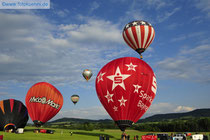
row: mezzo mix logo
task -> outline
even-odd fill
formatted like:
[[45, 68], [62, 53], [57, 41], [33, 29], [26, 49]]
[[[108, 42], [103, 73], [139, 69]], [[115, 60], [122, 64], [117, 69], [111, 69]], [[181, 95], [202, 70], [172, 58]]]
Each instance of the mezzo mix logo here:
[[37, 97], [37, 98], [34, 96], [30, 98], [32, 99], [29, 100], [29, 102], [33, 102], [38, 103], [47, 104], [54, 108], [58, 109], [60, 106], [59, 104], [54, 103], [54, 101], [50, 99], [48, 100], [47, 101], [46, 97], [41, 97], [43, 98]]

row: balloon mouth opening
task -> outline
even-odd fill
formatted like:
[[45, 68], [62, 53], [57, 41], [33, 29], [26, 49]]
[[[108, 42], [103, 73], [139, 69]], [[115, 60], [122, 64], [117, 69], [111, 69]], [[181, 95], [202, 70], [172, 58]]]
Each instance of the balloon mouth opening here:
[[38, 120], [34, 120], [36, 121], [33, 121], [36, 127], [41, 127], [44, 123]]
[[11, 123], [8, 123], [10, 124], [6, 124], [4, 127], [4, 130], [10, 132], [15, 132], [13, 131], [17, 129], [16, 128], [15, 124]]
[[145, 50], [145, 48], [139, 48], [135, 50], [137, 51], [135, 52], [138, 52], [141, 56], [141, 52], [142, 54]]
[[124, 132], [127, 127], [131, 127], [133, 123], [133, 121], [127, 120], [117, 120], [119, 121], [115, 121], [115, 122], [118, 126], [120, 129], [120, 130]]

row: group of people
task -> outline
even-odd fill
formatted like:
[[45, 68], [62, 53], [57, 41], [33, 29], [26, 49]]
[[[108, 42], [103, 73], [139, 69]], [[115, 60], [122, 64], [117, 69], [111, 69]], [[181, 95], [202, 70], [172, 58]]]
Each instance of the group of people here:
[[105, 135], [100, 135], [99, 138], [99, 140], [109, 140], [109, 136], [108, 135], [104, 136]]
[[[121, 140], [130, 140], [130, 135], [128, 135], [125, 133], [123, 133], [121, 137]], [[139, 140], [139, 136], [137, 134], [135, 137], [134, 135], [134, 140]]]

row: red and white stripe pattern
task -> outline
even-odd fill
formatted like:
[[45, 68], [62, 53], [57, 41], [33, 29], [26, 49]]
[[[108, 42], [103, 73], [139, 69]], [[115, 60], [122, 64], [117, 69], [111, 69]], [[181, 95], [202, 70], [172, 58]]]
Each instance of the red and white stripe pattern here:
[[123, 37], [125, 41], [132, 49], [136, 50], [140, 48], [146, 50], [152, 42], [154, 38], [155, 34], [154, 28], [153, 28], [151, 24], [145, 21], [134, 21], [129, 23], [125, 26], [125, 27], [123, 31]]

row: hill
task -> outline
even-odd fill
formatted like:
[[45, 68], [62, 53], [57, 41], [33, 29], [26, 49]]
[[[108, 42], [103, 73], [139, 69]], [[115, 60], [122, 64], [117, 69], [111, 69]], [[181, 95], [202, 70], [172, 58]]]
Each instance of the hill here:
[[210, 117], [210, 109], [197, 109], [189, 112], [181, 113], [173, 113], [163, 114], [159, 114], [148, 117], [144, 119], [139, 120], [138, 123], [147, 122], [157, 122], [166, 120], [177, 119], [192, 118], [208, 117]]
[[60, 118], [62, 119], [53, 120], [55, 121], [48, 122], [48, 124], [52, 124], [63, 123], [71, 123], [69, 122], [74, 123], [83, 123], [87, 122], [92, 123], [113, 123], [113, 121], [109, 119], [105, 119], [95, 120], [87, 119], [73, 118]]
[[[192, 118], [209, 117], [210, 117], [210, 109], [197, 109], [192, 111], [183, 113], [177, 113], [159, 114], [148, 117], [144, 119], [140, 119], [137, 123], [148, 122], [157, 122], [166, 120], [177, 119]], [[113, 121], [109, 119], [94, 120], [88, 119], [70, 118], [62, 118], [46, 123], [49, 124], [67, 123], [83, 123], [87, 122], [92, 123], [104, 123], [102, 124], [109, 123], [113, 123]]]

